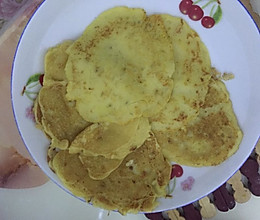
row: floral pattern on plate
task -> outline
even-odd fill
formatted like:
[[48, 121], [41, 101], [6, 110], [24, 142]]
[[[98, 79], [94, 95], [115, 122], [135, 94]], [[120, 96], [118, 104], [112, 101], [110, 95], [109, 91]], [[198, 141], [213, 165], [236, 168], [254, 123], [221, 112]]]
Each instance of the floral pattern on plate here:
[[184, 15], [188, 15], [189, 18], [194, 21], [201, 21], [202, 26], [206, 28], [211, 28], [221, 20], [222, 16], [221, 2], [218, 0], [199, 0], [195, 1], [189, 0], [182, 0], [179, 5], [180, 12], [184, 14]]

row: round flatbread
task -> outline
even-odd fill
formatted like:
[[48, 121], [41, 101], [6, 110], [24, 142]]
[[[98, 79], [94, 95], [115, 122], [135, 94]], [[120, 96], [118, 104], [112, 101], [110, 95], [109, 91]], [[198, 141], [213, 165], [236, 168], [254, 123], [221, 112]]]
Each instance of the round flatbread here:
[[84, 119], [91, 122], [109, 122], [113, 123], [124, 124], [135, 118], [143, 116], [148, 117], [156, 114], [164, 107], [170, 97], [173, 86], [174, 61], [173, 56], [172, 45], [160, 16], [147, 17], [145, 11], [142, 9], [122, 7], [117, 7], [101, 13], [86, 29], [82, 36], [74, 42], [67, 52], [69, 56], [65, 70], [68, 80], [67, 93], [66, 97], [70, 100], [75, 100], [77, 109]]
[[[38, 97], [38, 102], [42, 116], [41, 118], [41, 122], [43, 129], [47, 135], [51, 138], [53, 147], [64, 149], [68, 147], [70, 142], [72, 142], [77, 135], [91, 123], [87, 122], [80, 116], [75, 107], [75, 103], [68, 101], [65, 97], [66, 91], [66, 87], [64, 83], [53, 83], [48, 86], [43, 86], [40, 91]], [[39, 108], [37, 106], [36, 110]]]
[[159, 144], [162, 148], [164, 154], [169, 160], [183, 165], [194, 166], [210, 166], [217, 165], [221, 163], [236, 152], [242, 139], [242, 133], [233, 110], [231, 101], [229, 99], [229, 95], [225, 86], [224, 83], [217, 79], [211, 79], [209, 86], [209, 90], [204, 105], [200, 108], [198, 116], [194, 119], [188, 122], [185, 129], [173, 129], [165, 131], [156, 131], [155, 134]]
[[164, 130], [184, 127], [186, 123], [196, 117], [201, 106], [203, 105], [208, 88], [209, 81], [211, 76], [211, 63], [208, 51], [204, 44], [198, 35], [183, 19], [164, 14], [161, 16], [173, 46], [174, 59], [175, 63], [175, 69], [172, 95], [169, 101], [159, 114], [151, 118], [152, 128], [154, 130]]
[[57, 153], [53, 160], [53, 166], [56, 173], [66, 187], [68, 187], [74, 195], [82, 197], [96, 206], [110, 210], [117, 210], [123, 214], [130, 212], [136, 213], [140, 211], [152, 211], [158, 203], [156, 199], [162, 196], [166, 196], [166, 187], [170, 180], [171, 166], [165, 159], [152, 133], [149, 139], [140, 147], [126, 157], [117, 169], [112, 172], [109, 176], [101, 180], [93, 180], [89, 175], [87, 170], [82, 164], [77, 154], [71, 154], [67, 151], [61, 151]]
[[149, 122], [147, 118], [138, 118], [124, 125], [120, 125], [113, 123], [99, 123], [93, 124], [88, 127], [83, 131], [74, 139], [69, 148], [69, 153], [80, 153], [86, 156], [103, 156], [109, 159], [122, 159], [131, 152], [142, 145], [149, 136], [150, 128], [151, 128]]
[[68, 56], [66, 52], [67, 48], [72, 44], [72, 41], [64, 41], [63, 43], [59, 44], [54, 47], [48, 49], [47, 53], [46, 53], [44, 62], [45, 68], [44, 79], [43, 84], [47, 86], [48, 85], [54, 82], [62, 82], [67, 80], [65, 74], [65, 66], [67, 62]]

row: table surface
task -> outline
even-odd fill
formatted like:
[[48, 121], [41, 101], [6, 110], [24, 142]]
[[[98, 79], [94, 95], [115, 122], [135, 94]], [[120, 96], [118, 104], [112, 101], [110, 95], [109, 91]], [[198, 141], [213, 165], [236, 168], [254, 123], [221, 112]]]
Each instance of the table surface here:
[[[131, 220], [136, 220], [147, 219], [143, 214], [135, 215], [128, 215], [124, 217], [117, 213], [113, 212], [107, 213], [109, 212], [96, 208], [77, 200], [59, 188], [51, 181], [47, 181], [46, 183], [40, 186], [26, 189], [8, 189], [0, 188], [0, 220], [25, 220], [29, 219], [42, 220], [62, 219], [67, 220], [74, 219], [81, 220], [89, 219], [93, 220], [96, 219]], [[237, 203], [235, 208], [228, 212], [218, 212], [216, 216], [210, 219], [215, 220], [223, 220], [221, 219], [229, 220], [233, 219], [240, 220], [249, 219], [247, 220], [260, 219], [260, 214], [259, 210], [260, 204], [260, 198], [253, 196], [247, 203], [241, 204]], [[240, 0], [247, 8], [250, 12], [258, 26], [260, 27], [260, 19], [258, 15], [254, 13], [250, 4], [249, 5], [249, 0]], [[26, 155], [25, 151], [19, 153]], [[260, 1], [260, 0], [255, 0], [255, 2]], [[260, 5], [260, 4], [254, 4], [254, 5]], [[259, 7], [257, 11], [260, 11]], [[1, 36], [0, 41], [1, 43]]]

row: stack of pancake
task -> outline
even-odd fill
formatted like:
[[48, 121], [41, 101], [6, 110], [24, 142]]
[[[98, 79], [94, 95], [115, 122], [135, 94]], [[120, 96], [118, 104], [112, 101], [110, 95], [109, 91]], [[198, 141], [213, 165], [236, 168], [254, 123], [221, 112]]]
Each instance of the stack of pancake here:
[[49, 165], [69, 190], [74, 194], [81, 197], [95, 205], [110, 210], [117, 210], [123, 214], [130, 212], [151, 211], [156, 207], [158, 198], [167, 196], [167, 186], [170, 180], [171, 162], [192, 166], [208, 166], [220, 164], [237, 150], [243, 135], [238, 125], [226, 87], [212, 72], [210, 59], [207, 49], [196, 32], [190, 28], [183, 19], [164, 14], [147, 15], [143, 9], [122, 7], [116, 7], [103, 12], [89, 25], [81, 36], [74, 41], [65, 41], [47, 51], [45, 58], [45, 69], [44, 82], [34, 105], [35, 116], [37, 127], [43, 130], [51, 142], [48, 151]]

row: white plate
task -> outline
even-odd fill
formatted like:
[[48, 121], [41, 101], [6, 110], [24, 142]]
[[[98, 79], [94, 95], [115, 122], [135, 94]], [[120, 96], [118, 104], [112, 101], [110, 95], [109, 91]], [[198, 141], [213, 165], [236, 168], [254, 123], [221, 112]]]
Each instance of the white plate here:
[[[47, 149], [49, 142], [40, 130], [36, 129], [33, 121], [26, 117], [26, 112], [33, 103], [25, 96], [21, 96], [21, 92], [28, 79], [32, 74], [44, 71], [43, 59], [47, 49], [67, 39], [74, 39], [78, 37], [89, 23], [99, 14], [105, 10], [117, 6], [142, 7], [149, 13], [168, 13], [172, 15], [183, 17], [199, 34], [209, 51], [213, 66], [222, 72], [227, 71], [235, 74], [235, 79], [226, 82], [239, 123], [243, 131], [244, 136], [238, 152], [219, 166], [198, 168], [184, 167], [184, 175], [176, 180], [176, 186], [171, 199], [160, 199], [160, 204], [155, 211], [159, 211], [179, 207], [197, 200], [213, 191], [226, 181], [240, 167], [250, 154], [260, 134], [260, 100], [259, 96], [260, 70], [259, 66], [260, 50], [260, 40], [259, 31], [250, 16], [239, 2], [235, 0], [223, 1], [221, 5], [223, 16], [219, 23], [210, 29], [203, 28], [199, 21], [193, 21], [181, 13], [178, 6], [181, 1], [161, 0], [84, 0], [62, 0], [46, 0], [31, 18], [22, 35], [18, 45], [13, 65], [11, 88], [13, 109], [18, 128], [25, 144], [32, 156], [44, 172], [58, 185], [68, 192], [56, 176], [49, 168], [46, 159]], [[190, 190], [183, 190], [183, 182], [190, 176], [195, 180]], [[205, 9], [205, 14], [209, 13], [211, 6]], [[205, 4], [209, 0], [202, 0], [199, 4]]]

